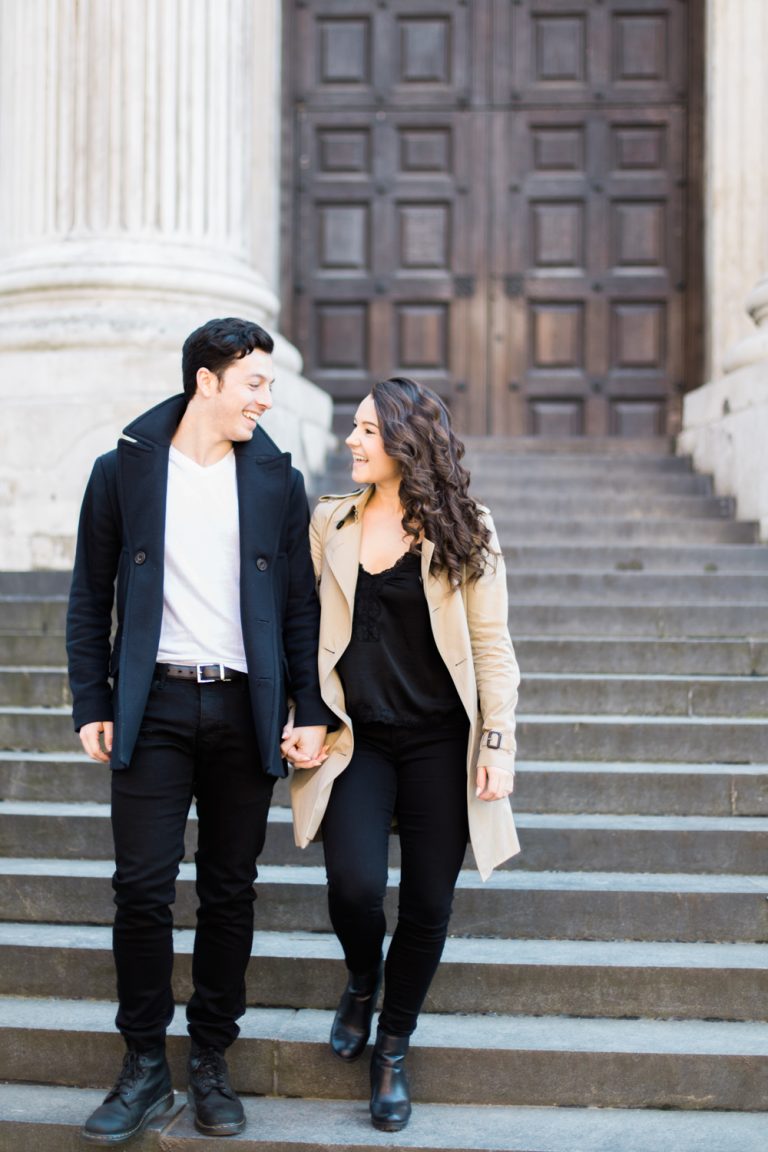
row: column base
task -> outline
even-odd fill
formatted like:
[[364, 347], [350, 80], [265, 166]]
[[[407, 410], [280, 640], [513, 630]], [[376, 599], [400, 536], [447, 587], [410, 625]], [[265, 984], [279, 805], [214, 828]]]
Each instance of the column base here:
[[760, 540], [768, 542], [768, 471], [765, 466], [765, 447], [768, 442], [768, 358], [742, 368], [687, 394], [684, 399], [683, 428], [677, 442], [678, 454], [690, 454], [698, 471], [712, 474], [717, 494], [736, 498], [738, 518], [758, 522]]
[[[11, 293], [8, 262], [0, 266], [0, 395], [4, 414], [0, 430], [0, 570], [71, 567], [80, 501], [94, 458], [114, 446], [124, 426], [140, 412], [181, 389], [181, 346], [188, 333], [214, 316], [245, 315], [274, 332], [275, 299], [253, 274], [240, 282], [240, 293], [216, 295], [223, 274], [218, 271], [203, 282], [196, 276], [187, 293], [179, 269], [156, 269], [154, 290], [148, 285], [147, 264], [141, 264], [142, 282], [131, 285], [128, 271], [121, 267], [122, 286], [94, 285], [94, 263], [79, 268], [80, 285], [73, 270], [65, 284], [62, 266], [47, 288], [33, 282], [43, 267], [37, 260], [34, 271], [28, 264], [26, 288], [21, 285], [20, 261], [14, 270], [17, 291]], [[265, 420], [265, 428], [308, 476], [320, 472], [333, 439], [331, 434], [332, 404], [330, 396], [302, 376], [302, 360], [296, 348], [275, 334], [275, 407]]]

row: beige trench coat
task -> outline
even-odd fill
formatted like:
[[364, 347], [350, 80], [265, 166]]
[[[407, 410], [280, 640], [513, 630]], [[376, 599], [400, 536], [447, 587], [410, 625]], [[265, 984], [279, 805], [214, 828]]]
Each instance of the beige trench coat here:
[[[492, 533], [489, 564], [484, 576], [460, 592], [452, 592], [445, 576], [429, 569], [435, 545], [425, 539], [422, 546], [422, 578], [437, 648], [451, 674], [470, 721], [467, 756], [467, 800], [471, 843], [480, 875], [485, 881], [494, 868], [520, 851], [509, 800], [481, 801], [475, 797], [475, 770], [477, 765], [514, 769], [515, 747], [515, 717], [519, 672], [507, 626], [507, 592], [504, 562], [490, 516], [486, 521]], [[360, 513], [373, 489], [367, 488], [343, 497], [322, 497], [313, 515], [310, 528], [311, 548], [322, 608], [319, 647], [319, 675], [322, 697], [340, 721], [338, 730], [329, 734], [329, 758], [317, 769], [294, 771], [291, 782], [291, 796], [296, 844], [305, 848], [318, 834], [334, 779], [347, 767], [353, 752], [353, 734], [336, 665], [350, 640], [361, 539]]]

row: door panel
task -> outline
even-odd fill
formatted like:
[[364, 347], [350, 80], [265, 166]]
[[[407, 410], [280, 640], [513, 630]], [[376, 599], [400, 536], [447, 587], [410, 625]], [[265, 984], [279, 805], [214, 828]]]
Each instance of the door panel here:
[[305, 371], [347, 408], [361, 398], [375, 377], [408, 373], [433, 386], [448, 400], [463, 431], [552, 436], [660, 434], [678, 406], [683, 366], [686, 5], [675, 0], [292, 0], [286, 20], [293, 87], [290, 256], [291, 336], [305, 356]]
[[494, 427], [510, 434], [538, 434], [548, 404], [559, 414], [566, 398], [581, 396], [581, 424], [573, 414], [567, 422], [574, 434], [622, 435], [631, 410], [633, 429], [642, 425], [641, 411], [647, 414], [648, 435], [663, 422], [670, 384], [681, 374], [682, 214], [683, 139], [679, 109], [626, 109], [614, 110], [521, 111], [512, 116], [495, 112], [493, 130], [495, 168], [493, 232], [497, 239], [492, 248], [494, 291]]

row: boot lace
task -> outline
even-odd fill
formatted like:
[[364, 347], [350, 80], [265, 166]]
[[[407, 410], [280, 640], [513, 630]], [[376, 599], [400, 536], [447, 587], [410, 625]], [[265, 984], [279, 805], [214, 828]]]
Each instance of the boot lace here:
[[196, 1057], [194, 1061], [194, 1074], [195, 1086], [203, 1095], [215, 1090], [228, 1097], [233, 1097], [233, 1092], [228, 1081], [226, 1063], [221, 1053], [214, 1049], [204, 1049]]
[[142, 1073], [141, 1053], [134, 1050], [128, 1050], [125, 1055], [120, 1073], [110, 1093], [110, 1098], [120, 1096], [133, 1090]]

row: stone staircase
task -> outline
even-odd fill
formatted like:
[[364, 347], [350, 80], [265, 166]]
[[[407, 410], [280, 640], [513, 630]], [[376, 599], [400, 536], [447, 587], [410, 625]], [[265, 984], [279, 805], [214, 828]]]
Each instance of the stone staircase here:
[[[285, 787], [279, 787], [260, 873], [247, 1014], [230, 1062], [236, 1086], [248, 1096], [249, 1127], [227, 1146], [284, 1152], [374, 1147], [539, 1152], [764, 1152], [768, 1130], [768, 878], [768, 547], [754, 544], [754, 526], [734, 521], [730, 502], [712, 497], [709, 483], [660, 443], [537, 445], [491, 441], [470, 443], [474, 491], [493, 508], [508, 562], [511, 628], [523, 673], [515, 802], [523, 855], [483, 885], [468, 863], [457, 890], [451, 937], [414, 1042], [411, 1061], [416, 1107], [411, 1125], [398, 1137], [373, 1132], [367, 1117], [367, 1060], [347, 1068], [329, 1054], [325, 1041], [344, 972], [328, 922], [321, 852], [293, 848]], [[66, 579], [58, 574], [5, 574], [0, 579], [0, 872], [0, 1151], [61, 1152], [79, 1147], [78, 1128], [112, 1079], [123, 1049], [113, 1029], [114, 981], [110, 951], [111, 875], [107, 772], [81, 756], [71, 730], [63, 650]], [[175, 979], [180, 1001], [189, 994], [194, 897], [192, 865], [184, 863], [178, 887]], [[176, 1111], [155, 1124], [130, 1147], [180, 1152], [214, 1145], [193, 1131], [180, 1094]], [[183, 1088], [184, 1018], [179, 1010], [168, 1045], [178, 1088]], [[345, 472], [327, 477], [324, 490], [349, 490]], [[396, 900], [397, 843], [393, 841], [390, 913]]]

